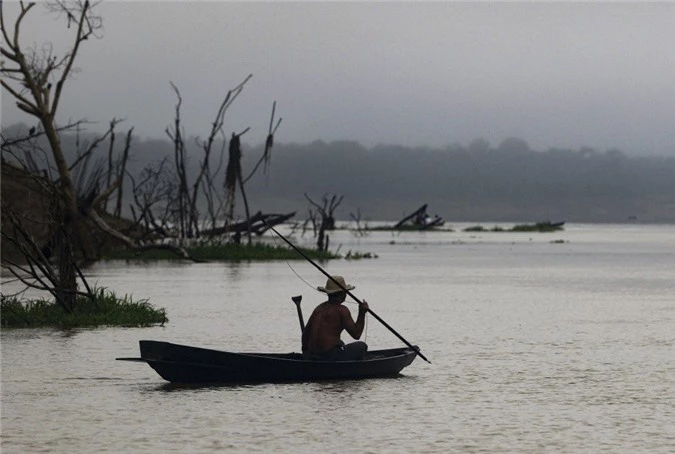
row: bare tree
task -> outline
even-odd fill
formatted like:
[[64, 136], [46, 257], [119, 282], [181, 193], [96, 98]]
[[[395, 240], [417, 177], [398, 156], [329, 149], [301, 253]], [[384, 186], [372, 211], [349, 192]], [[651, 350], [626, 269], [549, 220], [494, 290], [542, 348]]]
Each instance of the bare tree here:
[[[126, 168], [129, 157], [133, 130], [135, 128], [131, 127], [128, 131], [125, 137], [125, 142], [121, 157], [117, 165], [117, 169], [116, 181], [118, 182], [117, 195], [117, 199], [115, 207], [114, 214], [117, 218], [121, 218], [122, 214], [122, 207], [124, 183], [124, 177], [126, 173]], [[112, 168], [109, 172], [108, 187], [113, 185], [109, 182], [111, 177], [110, 172], [114, 171]], [[112, 135], [110, 149], [112, 150], [114, 135]], [[115, 128], [112, 126], [111, 130]]]
[[[234, 212], [238, 190], [241, 195], [245, 212], [249, 245], [252, 240], [252, 218], [244, 185], [264, 163], [263, 171], [266, 171], [270, 161], [275, 134], [282, 120], [275, 118], [276, 102], [273, 103], [271, 119], [263, 154], [247, 177], [243, 177], [241, 164], [242, 154], [241, 137], [249, 131], [250, 126], [238, 133], [233, 132], [228, 145], [223, 131], [225, 115], [228, 109], [243, 90], [246, 83], [253, 77], [250, 73], [245, 79], [234, 88], [228, 91], [217, 111], [206, 139], [197, 138], [196, 142], [203, 152], [201, 156], [197, 173], [190, 185], [188, 178], [188, 155], [184, 132], [181, 125], [181, 113], [182, 97], [177, 87], [170, 83], [178, 99], [175, 110], [174, 124], [165, 131], [174, 144], [174, 162], [176, 169], [177, 193], [173, 199], [175, 207], [176, 223], [179, 227], [179, 237], [199, 237], [202, 229], [198, 204], [200, 193], [204, 196], [211, 225], [209, 232], [228, 232], [227, 227], [234, 224]], [[224, 183], [224, 196], [220, 197], [215, 184], [216, 176], [223, 164], [226, 146], [228, 152]], [[213, 170], [211, 164], [218, 137], [222, 143], [217, 160], [218, 164]], [[224, 212], [224, 227], [219, 229], [214, 226], [221, 212]]]
[[[175, 111], [174, 126], [166, 129], [167, 135], [171, 138], [174, 144], [174, 159], [178, 184], [177, 205], [178, 222], [181, 237], [193, 238], [199, 236], [200, 226], [200, 216], [198, 208], [198, 197], [200, 193], [204, 194], [208, 204], [208, 210], [214, 223], [217, 213], [221, 209], [215, 207], [215, 196], [214, 174], [211, 168], [211, 162], [212, 154], [217, 137], [221, 136], [223, 144], [219, 158], [220, 163], [215, 170], [220, 170], [224, 154], [225, 140], [223, 130], [225, 114], [234, 101], [242, 92], [246, 83], [251, 79], [253, 75], [248, 75], [243, 81], [234, 88], [228, 91], [217, 112], [206, 140], [197, 139], [197, 144], [203, 152], [197, 175], [190, 186], [188, 182], [188, 170], [187, 149], [181, 124], [180, 108], [183, 101], [179, 90], [172, 82], [171, 85], [178, 99]], [[247, 128], [239, 134], [233, 134], [229, 149], [230, 157], [226, 178], [235, 178], [226, 184], [228, 196], [233, 197], [225, 202], [226, 207], [233, 207], [234, 193], [234, 185], [241, 180], [239, 161], [241, 156], [240, 137], [251, 128]]]
[[363, 236], [368, 236], [369, 232], [368, 233], [369, 228], [367, 222], [361, 225], [361, 218], [362, 218], [360, 209], [357, 209], [356, 213], [350, 213], [350, 217], [353, 219], [356, 224], [356, 228], [355, 232], [356, 236], [365, 237]]
[[[13, 173], [20, 176], [27, 188], [34, 190], [33, 203], [41, 204], [43, 210], [23, 210], [19, 212], [8, 203], [6, 199], [2, 198], [3, 227], [1, 234], [3, 247], [12, 249], [15, 254], [3, 254], [2, 267], [28, 287], [49, 292], [64, 311], [73, 312], [75, 299], [78, 294], [94, 295], [76, 264], [73, 256], [70, 224], [63, 222], [62, 199], [59, 194], [60, 188], [50, 181], [5, 163], [5, 167], [10, 166], [14, 168]], [[85, 293], [77, 291], [77, 279], [78, 275], [87, 290]], [[44, 244], [30, 232], [42, 232], [42, 237], [49, 240]]]
[[233, 134], [230, 144], [228, 165], [226, 172], [226, 179], [225, 183], [227, 199], [227, 215], [228, 223], [232, 223], [233, 217], [234, 205], [237, 183], [242, 195], [246, 215], [248, 244], [252, 243], [252, 219], [250, 213], [248, 201], [245, 190], [245, 184], [256, 172], [261, 164], [264, 163], [263, 170], [265, 173], [271, 159], [271, 152], [274, 142], [274, 135], [282, 120], [280, 117], [275, 123], [276, 100], [273, 104], [268, 133], [263, 154], [256, 164], [251, 172], [246, 178], [242, 178], [242, 171], [240, 161], [242, 157], [240, 139], [241, 135], [249, 129], [237, 135]]
[[[86, 0], [58, 1], [44, 5], [51, 12], [65, 18], [68, 29], [72, 29], [72, 41], [61, 57], [57, 57], [51, 45], [31, 48], [24, 45], [22, 26], [38, 4], [18, 2], [18, 15], [11, 25], [6, 20], [4, 3], [0, 1], [0, 24], [2, 36], [0, 84], [15, 101], [18, 108], [36, 119], [38, 124], [30, 129], [27, 137], [13, 142], [17, 145], [27, 144], [25, 160], [21, 160], [12, 144], [3, 141], [1, 153], [13, 156], [28, 169], [37, 172], [39, 167], [29, 151], [39, 149], [35, 136], [44, 137], [48, 145], [45, 161], [54, 164], [56, 173], [52, 176], [49, 167], [44, 175], [51, 184], [42, 188], [53, 196], [49, 209], [53, 233], [52, 252], [57, 251], [58, 268], [48, 268], [49, 260], [39, 248], [31, 246], [28, 230], [24, 228], [21, 216], [13, 216], [10, 220], [14, 233], [3, 231], [3, 238], [23, 252], [30, 271], [42, 272], [52, 283], [56, 298], [66, 310], [73, 305], [77, 290], [75, 275], [79, 269], [74, 261], [76, 247], [86, 262], [97, 260], [99, 253], [96, 246], [94, 233], [97, 229], [132, 248], [144, 246], [109, 225], [97, 210], [122, 184], [131, 138], [131, 129], [127, 135], [127, 142], [116, 175], [112, 175], [110, 162], [106, 173], [103, 163], [91, 163], [93, 152], [107, 136], [111, 137], [110, 150], [113, 146], [115, 119], [106, 134], [90, 143], [80, 144], [78, 134], [76, 144], [78, 155], [75, 162], [68, 164], [61, 140], [61, 132], [65, 129], [78, 131], [84, 120], [60, 127], [57, 120], [58, 108], [63, 98], [69, 77], [74, 70], [74, 63], [84, 42], [97, 36], [102, 26], [101, 18], [93, 13], [94, 4]], [[115, 210], [120, 214], [121, 192]], [[7, 205], [3, 209], [9, 216], [13, 209]], [[185, 251], [177, 250], [185, 257]]]
[[178, 99], [175, 109], [175, 116], [173, 129], [167, 128], [165, 132], [172, 139], [174, 146], [174, 161], [177, 183], [177, 195], [175, 200], [176, 206], [175, 211], [178, 217], [177, 222], [181, 238], [192, 238], [192, 233], [191, 228], [192, 224], [188, 204], [189, 199], [187, 177], [187, 162], [185, 142], [183, 138], [183, 132], [181, 124], [180, 110], [182, 105], [182, 98], [179, 91], [172, 82], [171, 85]]
[[[342, 203], [343, 196], [338, 196], [334, 194], [329, 198], [327, 194], [322, 197], [322, 204], [320, 205], [313, 200], [305, 193], [304, 195], [311, 205], [315, 207], [316, 211], [320, 217], [320, 220], [317, 220], [314, 211], [310, 209], [310, 218], [314, 227], [315, 235], [317, 238], [317, 249], [321, 251], [327, 251], [329, 244], [329, 237], [326, 232], [335, 228], [334, 210]], [[318, 225], [318, 233], [317, 230], [317, 223]]]
[[158, 165], [150, 164], [141, 171], [140, 180], [138, 184], [131, 174], [132, 189], [135, 205], [131, 205], [132, 215], [136, 225], [142, 225], [147, 235], [156, 234], [162, 237], [170, 237], [172, 219], [170, 218], [171, 196], [176, 193], [174, 177], [167, 165], [168, 157], [165, 157]]
[[92, 7], [89, 0], [72, 2], [58, 1], [47, 6], [53, 11], [66, 17], [68, 27], [74, 28], [73, 40], [70, 47], [62, 57], [57, 57], [49, 46], [40, 52], [34, 49], [26, 49], [23, 44], [21, 32], [22, 24], [36, 4], [20, 2], [20, 11], [12, 29], [8, 27], [5, 20], [4, 5], [0, 4], [0, 25], [2, 29], [3, 45], [0, 51], [6, 60], [0, 70], [2, 87], [15, 99], [17, 107], [24, 112], [36, 118], [40, 123], [48, 141], [59, 176], [59, 193], [63, 198], [63, 204], [68, 214], [65, 221], [71, 225], [85, 260], [92, 260], [96, 258], [92, 237], [83, 220], [83, 214], [79, 207], [71, 172], [62, 148], [56, 120], [58, 110], [67, 80], [73, 69], [75, 60], [83, 43], [88, 39], [96, 36], [102, 25], [101, 18], [92, 13]]
[[217, 165], [212, 170], [210, 163], [206, 162], [207, 167], [204, 174], [204, 183], [202, 186], [202, 191], [205, 199], [210, 229], [215, 229], [218, 224], [218, 220], [224, 209], [225, 200], [216, 184], [216, 177], [220, 172], [224, 164], [224, 158], [226, 146], [226, 141], [224, 138], [220, 143]]
[[266, 140], [263, 154], [254, 167], [251, 172], [243, 181], [244, 185], [256, 172], [260, 165], [264, 163], [263, 169], [263, 173], [265, 173], [271, 160], [271, 153], [274, 143], [274, 136], [281, 123], [282, 118], [279, 118], [275, 124], [276, 101], [273, 101], [272, 111], [270, 119], [270, 123]]
[[[221, 103], [215, 117], [208, 137], [204, 141], [197, 139], [197, 142], [204, 152], [204, 157], [200, 165], [200, 170], [193, 186], [192, 201], [192, 206], [196, 207], [198, 194], [200, 185], [207, 201], [208, 207], [212, 222], [211, 228], [215, 228], [217, 215], [214, 201], [217, 198], [215, 185], [213, 183], [215, 174], [220, 171], [223, 162], [224, 152], [226, 144], [225, 135], [223, 131], [225, 114], [236, 98], [240, 95], [243, 90], [245, 85], [253, 76], [250, 73], [242, 82], [233, 89], [229, 90], [224, 99]], [[219, 164], [214, 172], [211, 171], [210, 164], [210, 159], [217, 135], [220, 135], [222, 140], [222, 146], [219, 158]], [[237, 139], [250, 129], [246, 128], [243, 132], [238, 135]], [[216, 210], [220, 212], [220, 207]]]
[[[275, 118], [276, 101], [273, 105], [270, 124], [263, 154], [248, 177], [243, 178], [241, 163], [242, 154], [241, 137], [249, 131], [250, 126], [238, 133], [233, 132], [228, 145], [223, 131], [225, 115], [228, 109], [243, 90], [245, 85], [253, 76], [249, 75], [233, 89], [229, 90], [217, 111], [206, 139], [195, 138], [196, 143], [202, 151], [195, 176], [191, 178], [188, 147], [182, 125], [181, 108], [183, 99], [177, 85], [170, 83], [177, 99], [173, 124], [164, 131], [172, 141], [174, 150], [172, 162], [174, 166], [173, 175], [164, 165], [169, 161], [163, 161], [159, 170], [150, 165], [144, 169], [138, 183], [132, 178], [134, 203], [132, 210], [136, 223], [145, 225], [150, 231], [167, 233], [169, 223], [177, 227], [177, 240], [181, 242], [186, 238], [199, 238], [204, 230], [208, 236], [218, 235], [229, 232], [228, 226], [237, 226], [237, 233], [241, 233], [241, 226], [234, 223], [234, 208], [238, 190], [243, 199], [249, 243], [258, 214], [251, 216], [244, 185], [262, 165], [265, 172], [270, 160], [275, 134], [282, 120]], [[217, 175], [223, 167], [226, 146], [228, 153], [223, 192], [219, 192], [215, 183]], [[212, 228], [204, 228], [199, 208], [202, 194], [206, 202], [207, 212]], [[220, 213], [224, 213], [225, 220], [223, 228], [215, 228]], [[215, 152], [217, 165], [212, 167]], [[255, 227], [257, 235], [260, 229]]]

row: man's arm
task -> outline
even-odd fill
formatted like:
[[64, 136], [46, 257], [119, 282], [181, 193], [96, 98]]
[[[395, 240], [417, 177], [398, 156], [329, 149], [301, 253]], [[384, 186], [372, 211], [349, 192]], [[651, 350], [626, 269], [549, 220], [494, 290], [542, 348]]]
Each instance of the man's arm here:
[[368, 308], [366, 301], [359, 305], [359, 310], [356, 322], [352, 319], [351, 313], [348, 308], [344, 306], [340, 306], [340, 312], [345, 330], [355, 339], [360, 339], [365, 326], [365, 318]]

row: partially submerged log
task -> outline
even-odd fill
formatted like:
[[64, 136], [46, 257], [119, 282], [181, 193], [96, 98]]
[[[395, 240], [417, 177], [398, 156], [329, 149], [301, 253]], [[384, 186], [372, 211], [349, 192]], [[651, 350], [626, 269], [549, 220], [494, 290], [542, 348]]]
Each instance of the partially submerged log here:
[[427, 204], [424, 204], [414, 212], [401, 220], [392, 228], [397, 229], [402, 229], [407, 227], [406, 223], [410, 222], [409, 226], [413, 226], [421, 230], [427, 229], [433, 227], [441, 226], [444, 224], [444, 220], [436, 214], [432, 219], [427, 213]]
[[295, 216], [295, 212], [284, 214], [264, 214], [259, 211], [250, 218], [250, 219], [226, 226], [202, 231], [201, 234], [205, 236], [213, 236], [222, 235], [227, 233], [240, 234], [248, 232], [249, 224], [252, 233], [260, 236], [271, 227], [284, 222]]

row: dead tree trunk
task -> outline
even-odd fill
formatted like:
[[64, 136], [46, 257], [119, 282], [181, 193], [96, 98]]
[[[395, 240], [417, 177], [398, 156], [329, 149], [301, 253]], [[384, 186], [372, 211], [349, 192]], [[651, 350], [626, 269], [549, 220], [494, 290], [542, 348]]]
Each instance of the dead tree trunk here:
[[119, 184], [117, 191], [117, 200], [114, 215], [119, 218], [121, 217], [122, 206], [123, 196], [124, 177], [126, 173], [126, 165], [128, 160], [132, 134], [134, 128], [131, 128], [127, 133], [125, 141], [125, 144], [120, 163], [119, 164], [119, 170], [117, 176], [117, 180]]
[[[341, 203], [344, 197], [333, 194], [329, 200], [327, 195], [322, 196], [322, 206], [315, 202], [305, 193], [305, 197], [317, 210], [320, 217], [318, 232], [316, 232], [316, 222], [312, 221], [315, 226], [315, 234], [317, 237], [317, 249], [321, 251], [327, 251], [329, 244], [329, 237], [326, 232], [335, 229], [335, 224], [334, 211]], [[313, 220], [315, 218], [311, 216]]]

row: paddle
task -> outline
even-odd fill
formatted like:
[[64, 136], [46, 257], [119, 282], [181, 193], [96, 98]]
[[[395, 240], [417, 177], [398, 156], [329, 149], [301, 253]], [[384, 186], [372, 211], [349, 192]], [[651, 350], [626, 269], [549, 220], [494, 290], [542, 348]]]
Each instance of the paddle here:
[[[275, 233], [311, 264], [332, 281], [358, 303], [362, 305], [362, 301], [347, 289], [343, 286], [328, 273], [316, 263], [308, 257], [304, 253], [269, 224], [263, 220], [267, 227]], [[409, 347], [415, 351], [417, 355], [430, 364], [432, 363], [420, 352], [418, 347], [414, 346], [404, 338], [387, 323], [369, 308], [367, 312], [369, 313], [377, 320], [388, 329]]]
[[301, 329], [301, 333], [303, 333], [305, 327], [302, 312], [300, 305], [302, 299], [302, 295], [297, 295], [299, 296], [295, 296], [291, 297], [292, 301], [295, 303], [297, 310], [300, 325]]

